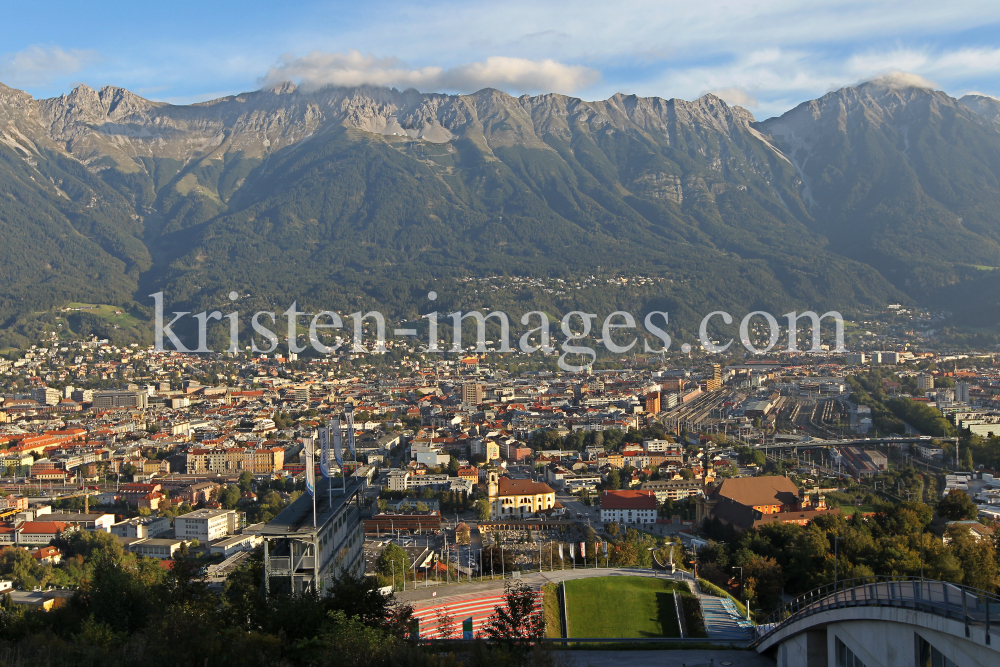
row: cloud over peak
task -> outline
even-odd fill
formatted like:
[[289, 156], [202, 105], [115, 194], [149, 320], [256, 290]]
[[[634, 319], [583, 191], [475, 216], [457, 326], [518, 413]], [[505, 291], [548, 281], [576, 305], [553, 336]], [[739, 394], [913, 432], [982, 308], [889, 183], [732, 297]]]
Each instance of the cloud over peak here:
[[901, 90], [911, 88], [916, 88], [934, 90], [938, 88], [937, 84], [917, 74], [899, 71], [893, 71], [873, 78], [871, 83], [893, 90]]
[[706, 91], [715, 95], [725, 101], [727, 104], [740, 106], [746, 108], [758, 108], [758, 102], [755, 96], [742, 88], [738, 87], [728, 87]]
[[376, 85], [404, 88], [413, 87], [427, 92], [440, 91], [471, 92], [489, 87], [517, 93], [552, 92], [572, 93], [595, 83], [600, 77], [598, 72], [587, 67], [564, 64], [551, 59], [537, 60], [497, 56], [448, 68], [434, 66], [411, 68], [397, 58], [380, 58], [354, 50], [341, 53], [313, 52], [301, 57], [284, 56], [258, 81], [264, 88], [290, 79], [308, 91], [328, 85], [343, 86]]

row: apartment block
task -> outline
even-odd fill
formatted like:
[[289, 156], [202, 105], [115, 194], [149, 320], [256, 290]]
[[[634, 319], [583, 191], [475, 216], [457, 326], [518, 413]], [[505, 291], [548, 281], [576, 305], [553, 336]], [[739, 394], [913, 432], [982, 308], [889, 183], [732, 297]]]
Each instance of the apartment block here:
[[235, 534], [242, 526], [240, 517], [241, 513], [231, 510], [202, 509], [174, 518], [174, 532], [177, 539], [188, 541], [196, 539], [204, 543], [220, 539], [229, 535]]

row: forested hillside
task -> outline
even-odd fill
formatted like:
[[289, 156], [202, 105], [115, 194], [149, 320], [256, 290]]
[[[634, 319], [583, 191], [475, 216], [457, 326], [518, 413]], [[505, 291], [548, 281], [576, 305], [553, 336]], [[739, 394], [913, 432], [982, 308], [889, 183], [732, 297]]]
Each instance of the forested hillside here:
[[[954, 310], [972, 327], [1000, 322], [1000, 295], [991, 274], [1000, 263], [1000, 133], [984, 105], [977, 112], [942, 93], [919, 89], [896, 90], [869, 84], [838, 91], [764, 123], [710, 95], [693, 102], [619, 95], [598, 103], [555, 95], [514, 98], [493, 89], [459, 97], [375, 88], [302, 90], [283, 86], [186, 107], [150, 102], [121, 89], [79, 87], [67, 96], [43, 101], [0, 85], [0, 319], [6, 328], [71, 301], [115, 304], [148, 319], [152, 292], [164, 290], [169, 311], [230, 307], [229, 291], [238, 291], [240, 312], [278, 308], [378, 309], [400, 320], [428, 311], [427, 290], [442, 294], [435, 309], [501, 307], [512, 313], [668, 309], [676, 326], [689, 329], [713, 309], [733, 312], [837, 309], [848, 315], [906, 300]], [[503, 276], [569, 280], [565, 289], [509, 279], [475, 292], [467, 278]]]

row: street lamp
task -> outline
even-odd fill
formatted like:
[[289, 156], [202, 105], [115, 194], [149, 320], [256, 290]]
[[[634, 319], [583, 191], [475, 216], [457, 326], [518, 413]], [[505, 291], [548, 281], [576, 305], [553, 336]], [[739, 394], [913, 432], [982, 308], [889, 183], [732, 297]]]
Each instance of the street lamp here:
[[838, 578], [838, 551], [839, 541], [846, 538], [842, 537], [834, 537], [835, 547], [835, 567], [834, 586], [835, 592]]
[[920, 541], [920, 565], [921, 579], [925, 578], [924, 577], [924, 542], [922, 537], [923, 533], [922, 530], [918, 533], [918, 537]]
[[739, 566], [732, 566], [732, 569], [740, 569], [740, 595], [741, 593], [740, 599], [745, 602], [744, 592], [743, 577], [743, 568]]

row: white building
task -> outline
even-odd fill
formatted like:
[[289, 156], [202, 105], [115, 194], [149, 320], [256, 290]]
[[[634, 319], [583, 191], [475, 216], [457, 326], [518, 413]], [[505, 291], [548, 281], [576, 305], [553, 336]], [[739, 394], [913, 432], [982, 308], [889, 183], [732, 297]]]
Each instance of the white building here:
[[227, 558], [241, 551], [250, 551], [262, 543], [263, 539], [259, 535], [251, 534], [242, 534], [227, 537], [211, 543], [209, 549], [211, 555], [221, 554]]
[[388, 472], [387, 479], [387, 486], [390, 491], [405, 491], [408, 487], [408, 481], [411, 475], [409, 471], [405, 470], [393, 469]]
[[146, 538], [154, 538], [170, 530], [170, 519], [166, 517], [136, 517], [113, 524], [110, 528], [110, 532], [115, 535], [120, 537], [145, 539]]
[[621, 491], [606, 491], [601, 494], [601, 519], [604, 523], [615, 522], [622, 524], [648, 524], [655, 523], [657, 518], [657, 503], [654, 491], [619, 490]]
[[174, 518], [174, 525], [175, 537], [180, 540], [190, 541], [197, 538], [200, 543], [208, 543], [236, 533], [240, 527], [239, 516], [235, 510], [229, 510], [202, 509]]
[[646, 452], [664, 452], [676, 447], [678, 447], [676, 443], [670, 440], [649, 439], [641, 441]]
[[130, 552], [143, 556], [163, 560], [172, 559], [177, 552], [179, 551], [184, 540], [178, 539], [147, 538], [138, 540], [129, 544], [128, 548]]

